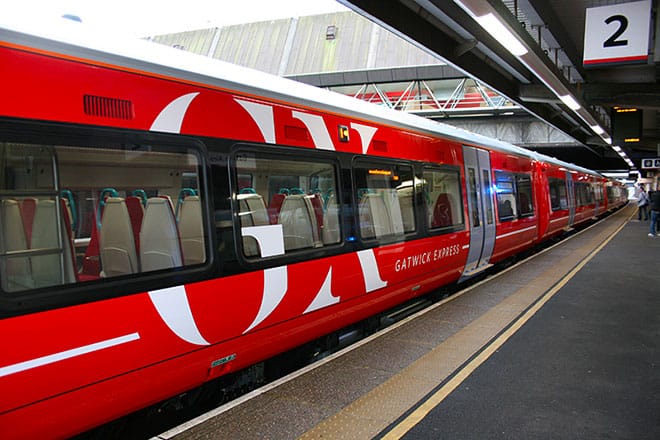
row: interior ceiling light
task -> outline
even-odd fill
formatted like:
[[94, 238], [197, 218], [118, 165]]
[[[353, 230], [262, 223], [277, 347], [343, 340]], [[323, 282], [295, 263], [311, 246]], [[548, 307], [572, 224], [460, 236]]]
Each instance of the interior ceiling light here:
[[604, 133], [605, 131], [600, 125], [596, 124], [597, 125], [591, 125], [590, 127], [595, 134], [600, 135]]

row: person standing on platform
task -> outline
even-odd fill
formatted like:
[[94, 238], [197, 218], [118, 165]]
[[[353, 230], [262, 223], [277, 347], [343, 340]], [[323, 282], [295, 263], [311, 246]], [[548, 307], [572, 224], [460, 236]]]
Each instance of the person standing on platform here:
[[649, 199], [648, 195], [645, 190], [643, 184], [640, 184], [640, 191], [638, 195], [638, 199], [637, 204], [639, 210], [638, 213], [638, 220], [641, 221], [642, 219], [642, 214], [644, 217], [644, 221], [648, 220], [648, 209]]
[[652, 237], [656, 236], [660, 220], [660, 190], [656, 190], [650, 194], [650, 208], [651, 214], [650, 231], [648, 235]]

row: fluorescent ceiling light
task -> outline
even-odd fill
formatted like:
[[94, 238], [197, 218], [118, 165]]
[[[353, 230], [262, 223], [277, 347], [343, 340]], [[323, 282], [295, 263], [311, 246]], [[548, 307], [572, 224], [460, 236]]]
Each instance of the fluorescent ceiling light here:
[[480, 16], [475, 16], [475, 20], [492, 36], [501, 44], [515, 56], [521, 56], [528, 53], [527, 49], [509, 29], [492, 13], [487, 13], [486, 15]]
[[595, 134], [600, 135], [604, 133], [606, 131], [599, 125], [591, 125], [590, 127]]
[[612, 140], [609, 136], [605, 136], [604, 138], [603, 136], [603, 139], [606, 143], [610, 145], [612, 144]]
[[570, 95], [563, 95], [559, 96], [560, 100], [572, 110], [576, 111], [577, 110], [581, 108], [581, 105], [577, 102], [573, 96], [569, 94]]
[[615, 152], [620, 152], [622, 151], [621, 147], [617, 146], [612, 146], [613, 150], [617, 151]]

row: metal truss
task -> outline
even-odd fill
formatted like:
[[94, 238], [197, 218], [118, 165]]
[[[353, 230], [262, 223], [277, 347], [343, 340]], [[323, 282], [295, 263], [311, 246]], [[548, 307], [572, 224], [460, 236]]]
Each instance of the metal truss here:
[[414, 80], [406, 82], [368, 83], [352, 86], [330, 87], [330, 89], [365, 101], [385, 106], [389, 108], [421, 115], [433, 119], [441, 119], [456, 116], [476, 116], [518, 114], [525, 112], [521, 107], [478, 82], [469, 78], [429, 80]]

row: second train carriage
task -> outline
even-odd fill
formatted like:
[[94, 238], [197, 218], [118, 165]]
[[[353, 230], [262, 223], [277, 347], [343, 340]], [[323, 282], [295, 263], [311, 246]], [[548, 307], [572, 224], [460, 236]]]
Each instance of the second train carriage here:
[[0, 434], [3, 438], [58, 437], [77, 433], [263, 360], [467, 276], [625, 202], [623, 187], [593, 172], [490, 139], [230, 65], [141, 42], [121, 47], [96, 43], [84, 36], [40, 35], [38, 30], [0, 26], [1, 88], [0, 125]]

